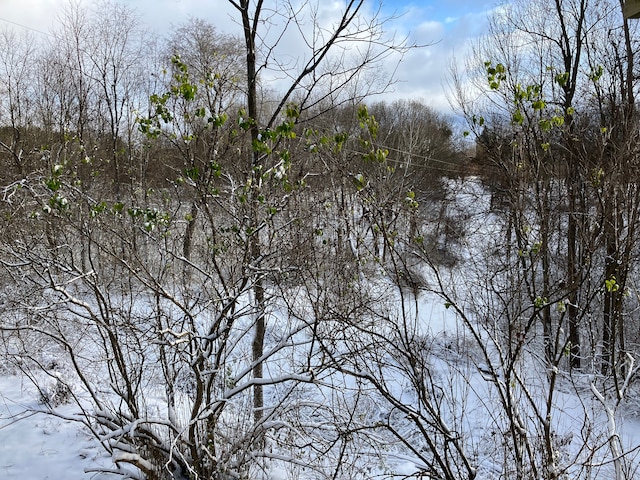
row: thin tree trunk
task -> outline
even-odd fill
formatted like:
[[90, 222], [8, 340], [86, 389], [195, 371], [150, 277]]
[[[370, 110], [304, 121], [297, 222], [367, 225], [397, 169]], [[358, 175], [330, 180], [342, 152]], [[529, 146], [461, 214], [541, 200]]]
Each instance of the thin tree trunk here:
[[[246, 51], [247, 85], [247, 106], [249, 118], [252, 123], [250, 129], [251, 142], [254, 146], [259, 137], [257, 98], [257, 79], [255, 35], [263, 1], [259, 0], [254, 8], [254, 19], [250, 18], [249, 9], [252, 3], [248, 0], [241, 0], [239, 4], [243, 27]], [[256, 380], [262, 379], [263, 375], [262, 359], [266, 329], [265, 322], [265, 291], [262, 277], [258, 272], [254, 282], [254, 297], [256, 313], [254, 336], [252, 344], [253, 376]], [[261, 251], [260, 239], [257, 231], [249, 236], [250, 247], [249, 269], [247, 274], [252, 274], [252, 270], [258, 267]], [[264, 402], [263, 397], [263, 386], [259, 380], [253, 385], [253, 396], [254, 420], [257, 424], [262, 418]], [[258, 212], [253, 200], [253, 193], [250, 193], [250, 228], [256, 228], [258, 223]], [[258, 152], [253, 149], [249, 166], [252, 178], [260, 174], [256, 168], [260, 160]], [[251, 183], [256, 186], [260, 183], [256, 181]]]

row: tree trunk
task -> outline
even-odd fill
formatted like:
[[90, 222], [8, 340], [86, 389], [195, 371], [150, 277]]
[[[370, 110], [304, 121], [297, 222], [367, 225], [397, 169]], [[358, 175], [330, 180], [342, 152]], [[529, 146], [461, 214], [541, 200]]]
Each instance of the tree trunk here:
[[[254, 19], [250, 18], [249, 9], [252, 3], [248, 0], [240, 0], [240, 6], [246, 50], [247, 94], [247, 107], [249, 118], [251, 122], [250, 133], [252, 145], [259, 139], [257, 96], [256, 48], [255, 43], [256, 26], [261, 12], [262, 0], [259, 0], [254, 8]], [[257, 424], [262, 418], [264, 402], [263, 397], [263, 388], [260, 380], [263, 376], [262, 358], [264, 350], [265, 330], [265, 300], [263, 279], [259, 273], [254, 273], [256, 277], [253, 286], [256, 315], [254, 335], [252, 346], [253, 373], [254, 379], [258, 380], [253, 387], [253, 396], [254, 420]], [[252, 270], [258, 267], [261, 250], [259, 232], [255, 231], [248, 237], [250, 253], [247, 275], [252, 274]], [[252, 181], [252, 190], [249, 194], [250, 216], [250, 228], [255, 229], [258, 224], [258, 212], [253, 200], [255, 193], [253, 186], [259, 185], [259, 181]], [[249, 174], [253, 180], [258, 180], [254, 177], [261, 175], [255, 169], [259, 164], [260, 158], [257, 151], [252, 150], [249, 165]]]

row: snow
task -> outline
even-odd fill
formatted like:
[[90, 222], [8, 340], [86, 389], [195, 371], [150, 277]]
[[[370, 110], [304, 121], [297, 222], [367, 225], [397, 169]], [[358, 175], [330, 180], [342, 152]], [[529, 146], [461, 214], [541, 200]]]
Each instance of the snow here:
[[[115, 477], [102, 474], [92, 476], [84, 471], [101, 465], [108, 467], [112, 460], [104, 454], [96, 440], [90, 436], [77, 422], [42, 413], [47, 408], [38, 403], [38, 394], [31, 385], [19, 376], [0, 376], [0, 478], [7, 480], [42, 480], [63, 478], [67, 480], [107, 480]], [[76, 407], [72, 405], [65, 405], [58, 408], [59, 413], [65, 416], [72, 416]]]
[[[461, 323], [454, 308], [448, 308], [444, 300], [435, 295], [421, 292], [416, 301], [408, 294], [404, 310], [408, 319], [416, 319], [417, 340], [424, 342], [425, 360], [431, 378], [444, 400], [438, 405], [442, 431], [462, 433], [468, 455], [473, 455], [479, 479], [504, 478], [506, 452], [498, 451], [502, 435], [508, 435], [508, 421], [499, 405], [499, 395], [505, 392], [520, 397], [518, 415], [531, 436], [541, 432], [533, 411], [545, 412], [548, 386], [543, 364], [533, 351], [525, 351], [520, 362], [521, 377], [532, 397], [527, 399], [522, 387], [505, 388], [499, 363], [481, 354], [479, 346], [469, 339], [468, 326]], [[40, 401], [40, 394], [29, 381], [14, 373], [0, 376], [0, 479], [42, 480], [46, 479], [91, 480], [112, 480], [123, 476], [95, 472], [113, 469], [113, 460], [82, 423], [69, 420], [79, 414], [78, 406], [72, 403], [55, 406], [55, 416]], [[554, 394], [550, 421], [562, 459], [561, 466], [570, 465], [569, 478], [579, 478], [580, 463], [592, 461], [593, 478], [613, 478], [615, 466], [610, 457], [627, 451], [630, 472], [637, 468], [640, 442], [639, 405], [616, 405], [596, 389], [593, 376], [560, 376]], [[357, 413], [366, 410], [369, 415], [385, 423], [393, 414], [390, 408], [373, 395], [357, 405], [352, 393], [357, 391], [356, 378], [332, 372], [316, 384], [307, 384], [309, 376], [292, 374], [289, 367], [298, 361], [293, 350], [283, 348], [300, 330], [285, 323], [295, 322], [295, 318], [287, 318], [284, 309], [272, 313], [269, 319], [275, 332], [290, 332], [282, 339], [271, 331], [268, 335], [273, 349], [264, 355], [273, 359], [264, 366], [271, 376], [264, 394], [268, 401], [276, 402], [288, 393], [284, 380], [300, 380], [306, 387], [298, 393], [306, 396], [297, 405], [302, 408], [306, 405], [324, 415], [322, 396], [330, 402], [332, 393], [343, 392], [341, 400]], [[413, 423], [407, 412], [419, 407], [415, 392], [400, 371], [401, 365], [390, 362], [384, 369], [385, 386], [397, 401], [407, 406], [408, 410], [396, 414], [397, 426], [411, 439]], [[453, 205], [473, 205], [476, 209], [466, 219], [466, 228], [484, 238], [491, 238], [492, 223], [482, 213], [487, 207], [476, 200], [483, 196], [476, 183], [468, 182], [466, 191], [459, 185], [454, 188], [468, 200], [458, 199]], [[413, 456], [389, 446], [387, 461], [397, 476], [413, 476], [421, 465], [418, 455]], [[295, 465], [281, 462], [277, 452], [273, 452], [269, 479], [295, 478]], [[149, 407], [163, 408], [162, 392], [154, 392], [151, 379], [145, 394]], [[472, 251], [479, 247], [472, 242], [468, 245], [460, 245], [464, 261], [471, 263], [476, 256]], [[226, 391], [225, 398], [229, 398], [256, 382], [248, 381]], [[491, 345], [491, 332], [478, 326], [479, 338]], [[137, 459], [136, 454], [120, 451], [118, 459]], [[250, 368], [236, 373], [235, 378], [249, 376]], [[177, 343], [183, 333], [166, 330], [165, 334], [173, 334]], [[136, 421], [116, 433], [136, 428]], [[363, 371], [355, 373], [363, 379], [372, 374]], [[276, 428], [278, 419], [264, 426]], [[305, 306], [302, 300], [298, 308], [305, 315]], [[178, 402], [176, 411], [187, 408]], [[341, 412], [328, 412], [338, 418]], [[312, 398], [311, 391], [321, 398]], [[589, 448], [582, 450], [587, 441]]]
[[[112, 459], [83, 425], [70, 419], [80, 413], [75, 403], [63, 404], [52, 409], [58, 415], [52, 415], [47, 406], [40, 402], [41, 395], [28, 379], [16, 374], [0, 376], [0, 479], [40, 480], [64, 478], [70, 480], [111, 480], [122, 476], [95, 472], [100, 469], [107, 471], [113, 468]], [[431, 319], [427, 326], [430, 333], [436, 337], [447, 337], [457, 330], [455, 317], [440, 303], [421, 297], [419, 304], [419, 314]], [[396, 472], [409, 475], [415, 471], [416, 466], [415, 459], [398, 455], [393, 460]], [[275, 464], [269, 478], [288, 478], [285, 467]], [[390, 382], [400, 400], [406, 395], [400, 378], [395, 382], [392, 378]], [[332, 382], [344, 382], [343, 388], [355, 387], [353, 379], [347, 377], [331, 378]]]
[[[111, 458], [103, 452], [99, 444], [80, 423], [68, 420], [78, 413], [77, 406], [71, 404], [55, 407], [58, 416], [46, 414], [47, 407], [38, 402], [39, 394], [27, 380], [17, 375], [0, 376], [0, 479], [40, 480], [64, 478], [70, 480], [92, 479], [97, 480], [108, 480], [122, 477], [103, 473], [92, 473], [99, 469], [108, 470], [111, 466]], [[435, 349], [434, 365], [443, 378], [449, 378], [451, 391], [455, 391], [460, 401], [445, 418], [450, 415], [449, 421], [464, 425], [462, 430], [473, 433], [468, 442], [475, 444], [481, 460], [478, 464], [480, 478], [491, 478], [500, 474], [502, 467], [493, 461], [492, 452], [483, 450], [483, 441], [494, 433], [501, 420], [490, 415], [487, 408], [495, 394], [494, 380], [486, 376], [472, 364], [455, 365], [456, 351], [462, 347], [449, 346], [450, 340], [457, 339], [460, 327], [452, 311], [444, 307], [438, 300], [425, 295], [420, 298], [419, 311], [433, 339], [441, 348], [440, 353]], [[595, 426], [606, 432], [607, 426], [612, 420], [594, 398], [579, 398], [570, 391], [556, 393], [554, 427], [558, 431], [560, 440], [567, 448], [565, 455], [579, 455], [572, 447], [580, 448], [580, 430], [589, 415]], [[618, 432], [621, 436], [619, 445], [628, 451], [640, 444], [640, 423], [637, 418], [617, 412]], [[394, 460], [396, 473], [410, 475], [415, 471], [416, 459], [398, 457]], [[277, 473], [283, 467], [275, 465], [271, 478], [286, 478], [285, 472]], [[470, 368], [465, 376], [456, 378], [456, 370]], [[398, 398], [402, 397], [402, 382], [398, 378]], [[464, 418], [456, 418], [456, 409], [465, 413]], [[535, 392], [538, 388], [533, 382], [529, 387]], [[601, 470], [599, 474], [611, 475], [610, 471]], [[463, 352], [460, 356], [462, 363], [468, 352]], [[607, 439], [603, 436], [602, 444], [607, 445]], [[543, 399], [543, 385], [539, 393]]]

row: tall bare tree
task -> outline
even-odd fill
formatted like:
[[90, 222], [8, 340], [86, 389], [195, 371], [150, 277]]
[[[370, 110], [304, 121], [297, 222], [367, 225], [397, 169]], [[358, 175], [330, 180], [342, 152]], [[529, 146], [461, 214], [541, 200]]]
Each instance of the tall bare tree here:
[[[293, 2], [285, 2], [280, 11], [269, 9], [262, 0], [254, 4], [248, 0], [228, 0], [237, 11], [242, 25], [246, 55], [246, 101], [249, 129], [253, 151], [247, 161], [247, 170], [252, 172], [251, 185], [259, 185], [261, 173], [280, 166], [264, 153], [262, 135], [274, 128], [284, 114], [294, 123], [303, 118], [306, 111], [327, 99], [331, 100], [330, 105], [353, 98], [353, 92], [348, 88], [399, 46], [385, 41], [383, 29], [384, 21], [375, 16], [368, 18], [365, 14], [366, 3], [362, 0], [350, 0], [328, 26], [318, 22], [320, 4], [304, 4], [301, 8]], [[255, 300], [258, 308], [253, 344], [254, 374], [255, 378], [262, 378], [263, 374], [261, 358], [263, 354], [266, 329], [264, 315], [259, 312], [264, 311], [265, 299], [263, 282], [259, 279], [255, 286]], [[279, 42], [288, 26], [296, 26], [307, 49], [303, 54], [301, 64], [290, 67], [280, 62], [277, 57]], [[286, 75], [281, 96], [273, 108], [263, 111], [259, 108], [259, 78], [273, 73], [271, 63], [276, 65], [275, 74]], [[257, 422], [262, 417], [263, 399], [262, 385], [258, 382], [254, 389], [254, 414]], [[282, 33], [274, 35], [274, 42], [260, 31], [265, 21], [283, 24]], [[263, 257], [263, 246], [258, 235], [252, 237], [251, 256], [252, 263]], [[347, 44], [361, 44], [357, 55], [352, 57], [342, 47]], [[253, 205], [262, 194], [259, 188], [253, 188], [248, 202]], [[250, 217], [251, 224], [258, 225], [258, 212], [253, 208]], [[309, 15], [312, 24], [305, 25], [304, 15]], [[371, 93], [356, 90], [356, 96]], [[288, 106], [295, 102], [295, 112]], [[275, 159], [281, 164], [283, 159]], [[283, 166], [290, 167], [287, 161]]]
[[27, 173], [23, 158], [34, 145], [28, 140], [30, 129], [37, 125], [33, 118], [35, 111], [34, 107], [35, 86], [30, 80], [35, 73], [37, 48], [35, 39], [29, 34], [20, 35], [13, 31], [6, 28], [0, 32], [0, 60], [2, 68], [0, 88], [2, 92], [2, 101], [0, 113], [3, 125], [5, 129], [0, 140], [0, 146], [3, 156], [8, 157], [9, 161], [4, 164], [9, 172], [14, 171], [17, 178]]

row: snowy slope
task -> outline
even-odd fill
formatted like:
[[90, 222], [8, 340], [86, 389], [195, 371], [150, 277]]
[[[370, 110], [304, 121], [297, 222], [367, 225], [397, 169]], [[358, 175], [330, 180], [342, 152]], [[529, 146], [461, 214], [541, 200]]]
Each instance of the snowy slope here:
[[[7, 480], [38, 480], [55, 479], [76, 480], [92, 478], [95, 480], [108, 479], [107, 475], [92, 476], [84, 471], [100, 464], [109, 466], [111, 460], [104, 455], [96, 441], [85, 432], [78, 423], [42, 413], [34, 413], [45, 408], [37, 402], [38, 394], [26, 381], [17, 376], [2, 376], [0, 380], [0, 478]], [[71, 417], [77, 407], [69, 405], [59, 407], [60, 414]]]

